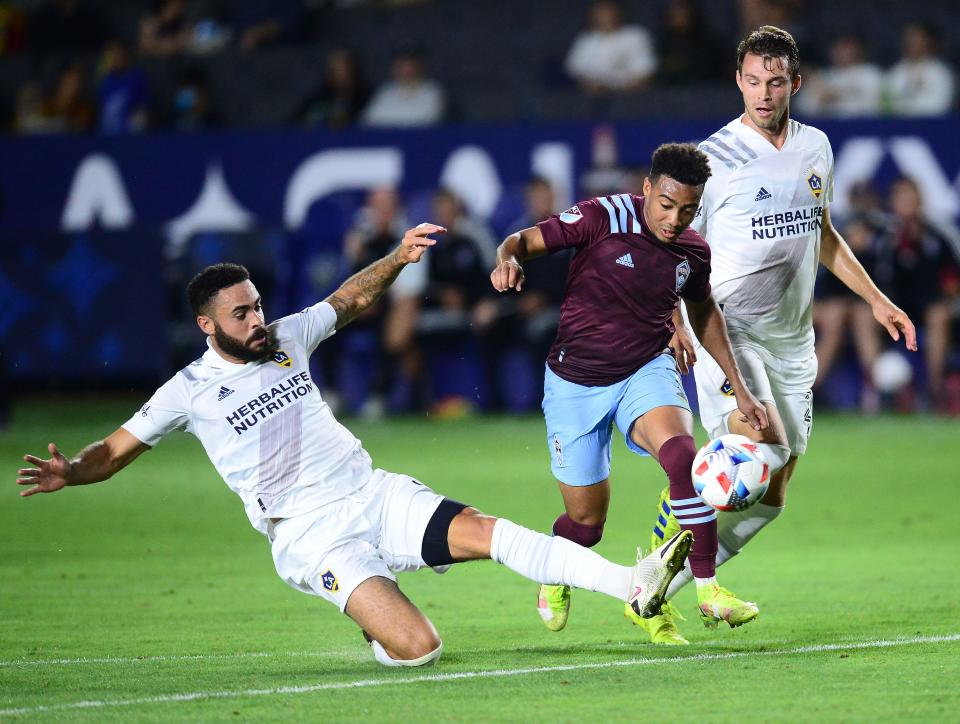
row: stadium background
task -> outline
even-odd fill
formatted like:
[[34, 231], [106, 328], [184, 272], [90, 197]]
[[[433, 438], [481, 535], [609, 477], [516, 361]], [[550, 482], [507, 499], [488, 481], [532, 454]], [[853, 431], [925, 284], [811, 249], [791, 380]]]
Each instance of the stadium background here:
[[[433, 218], [441, 188], [458, 195], [470, 280], [451, 309], [423, 299], [413, 349], [384, 350], [390, 309], [410, 310], [393, 298], [318, 353], [315, 374], [381, 467], [412, 473], [450, 495], [546, 531], [559, 507], [543, 446], [538, 384], [551, 309], [527, 325], [510, 305], [496, 308], [494, 333], [480, 334], [463, 305], [485, 301], [484, 254], [526, 214], [524, 193], [532, 176], [549, 181], [555, 211], [584, 196], [636, 188], [650, 153], [661, 141], [701, 140], [742, 110], [733, 78], [733, 49], [744, 28], [769, 20], [792, 30], [800, 42], [806, 93], [817, 70], [830, 64], [833, 38], [852, 29], [862, 36], [868, 59], [885, 71], [899, 61], [903, 29], [919, 20], [941, 30], [939, 53], [954, 70], [960, 58], [955, 2], [701, 0], [698, 34], [716, 41], [715, 57], [670, 74], [662, 68], [640, 89], [588, 97], [564, 71], [564, 58], [588, 19], [587, 0], [542, 3], [501, 0], [190, 2], [183, 47], [162, 56], [140, 49], [141, 22], [167, 3], [132, 0], [0, 0], [0, 316], [0, 455], [12, 473], [24, 452], [40, 453], [52, 438], [68, 453], [112, 431], [157, 385], [204, 348], [183, 300], [183, 284], [203, 264], [226, 258], [249, 263], [273, 318], [322, 298], [384, 239], [370, 240], [371, 189], [395, 188], [405, 222]], [[765, 614], [755, 626], [711, 635], [694, 620], [681, 625], [701, 659], [659, 666], [672, 652], [637, 646], [638, 635], [602, 597], [578, 593], [574, 620], [560, 638], [547, 636], [533, 612], [531, 586], [495, 565], [458, 566], [444, 577], [410, 575], [403, 587], [435, 620], [449, 648], [437, 673], [465, 676], [452, 700], [442, 682], [384, 692], [378, 672], [349, 622], [277, 581], [261, 539], [246, 529], [235, 500], [218, 480], [195, 440], [176, 435], [109, 484], [26, 501], [0, 495], [0, 619], [0, 716], [90, 718], [235, 718], [422, 719], [636, 718], [634, 712], [662, 712], [665, 686], [684, 704], [666, 719], [946, 719], [957, 711], [956, 600], [957, 512], [943, 502], [956, 482], [960, 365], [956, 340], [946, 350], [946, 376], [935, 395], [927, 387], [927, 332], [921, 323], [921, 353], [907, 357], [912, 379], [880, 395], [856, 355], [849, 323], [841, 323], [843, 351], [818, 392], [813, 444], [798, 473], [788, 513], [724, 575], [740, 590], [754, 592]], [[906, 286], [956, 319], [960, 157], [956, 96], [944, 110], [917, 115], [895, 112], [889, 97], [869, 116], [826, 118], [796, 107], [793, 116], [827, 130], [836, 153], [836, 220], [869, 222], [867, 260], [897, 239], [887, 191], [903, 174], [917, 180], [935, 253]], [[418, 128], [370, 127], [314, 114], [328, 57], [341, 47], [357, 55], [371, 93], [388, 79], [396, 53], [416, 49], [446, 98], [443, 119]], [[600, 552], [624, 563], [645, 539], [653, 500], [663, 482], [657, 468], [617, 449], [615, 501]], [[105, 118], [106, 50], [114, 37], [128, 46], [143, 112]], [[625, 20], [665, 39], [664, 19], [677, 0], [623, 3]], [[244, 27], [273, 14], [282, 22], [278, 37], [251, 50], [240, 47]], [[184, 98], [207, 97], [204, 113], [184, 114]], [[568, 674], [522, 674], [552, 666], [586, 667]], [[550, 266], [537, 283], [548, 291], [562, 272]], [[704, 695], [707, 676], [722, 682], [723, 696]], [[424, 372], [415, 385], [404, 374], [420, 360]], [[778, 695], [758, 702], [758, 688]], [[490, 680], [485, 670], [514, 673]]]

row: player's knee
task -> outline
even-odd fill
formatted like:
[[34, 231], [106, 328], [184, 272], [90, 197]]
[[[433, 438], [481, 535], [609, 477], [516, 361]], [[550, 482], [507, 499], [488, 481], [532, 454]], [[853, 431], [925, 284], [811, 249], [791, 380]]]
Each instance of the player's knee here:
[[372, 646], [375, 657], [381, 664], [391, 667], [418, 667], [430, 665], [440, 658], [443, 648], [442, 641], [436, 635], [424, 640], [412, 648], [401, 648], [401, 650], [388, 652], [379, 642], [373, 641]]
[[565, 538], [585, 547], [591, 547], [601, 540], [605, 523], [605, 515], [601, 513], [588, 513], [578, 515], [579, 521], [565, 513], [558, 517], [553, 526], [554, 535]]
[[767, 463], [771, 474], [775, 474], [783, 468], [789, 460], [791, 452], [790, 448], [782, 444], [775, 443], [759, 442], [758, 447], [763, 458]]

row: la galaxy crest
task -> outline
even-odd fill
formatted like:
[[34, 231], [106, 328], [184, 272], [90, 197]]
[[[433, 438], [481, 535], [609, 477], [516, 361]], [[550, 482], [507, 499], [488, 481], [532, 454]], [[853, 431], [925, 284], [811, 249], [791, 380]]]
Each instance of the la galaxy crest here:
[[325, 589], [331, 592], [335, 592], [339, 591], [339, 584], [337, 578], [329, 568], [328, 570], [321, 575], [322, 584]]
[[292, 360], [286, 352], [281, 349], [275, 352], [272, 358], [272, 361], [284, 368], [292, 368]]
[[731, 397], [734, 396], [734, 391], [732, 386], [728, 379], [725, 378], [721, 386], [720, 387], [720, 391], [723, 395]]
[[819, 199], [823, 191], [823, 183], [822, 179], [815, 171], [811, 171], [810, 175], [807, 178], [807, 182], [813, 195], [817, 199]]
[[683, 287], [687, 281], [691, 273], [691, 268], [688, 260], [684, 259], [676, 268], [676, 291], [679, 292]]

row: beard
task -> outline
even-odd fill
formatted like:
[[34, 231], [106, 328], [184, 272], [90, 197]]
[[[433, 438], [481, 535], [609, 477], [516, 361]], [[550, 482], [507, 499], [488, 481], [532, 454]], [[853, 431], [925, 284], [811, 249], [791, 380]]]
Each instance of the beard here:
[[[223, 352], [245, 362], [265, 362], [271, 359], [279, 349], [275, 330], [272, 325], [262, 328], [252, 335], [245, 341], [233, 337], [226, 333], [219, 324], [215, 324], [215, 332], [214, 337], [218, 345]], [[266, 343], [259, 349], [252, 348], [252, 343], [265, 339]]]

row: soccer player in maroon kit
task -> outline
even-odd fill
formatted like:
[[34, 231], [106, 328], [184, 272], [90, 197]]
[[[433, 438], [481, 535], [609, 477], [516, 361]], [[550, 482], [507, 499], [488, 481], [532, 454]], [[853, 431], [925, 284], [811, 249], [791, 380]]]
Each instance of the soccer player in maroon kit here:
[[[557, 337], [547, 359], [543, 405], [553, 469], [566, 507], [554, 523], [553, 533], [588, 547], [600, 541], [608, 510], [612, 427], [615, 422], [632, 452], [655, 457], [667, 473], [675, 514], [682, 528], [693, 532], [695, 538], [689, 561], [697, 582], [701, 616], [738, 625], [753, 619], [759, 610], [718, 585], [714, 574], [717, 549], [716, 514], [695, 493], [690, 473], [695, 453], [692, 416], [669, 344], [674, 333], [672, 317], [681, 297], [685, 300], [693, 330], [730, 379], [743, 420], [759, 431], [768, 425], [764, 407], [747, 389], [730, 347], [724, 319], [710, 292], [710, 250], [704, 238], [688, 227], [694, 218], [710, 171], [708, 158], [691, 144], [664, 144], [655, 151], [642, 197], [624, 193], [585, 201], [530, 228], [509, 235], [500, 246], [491, 281], [497, 291], [523, 290], [523, 263], [535, 257], [568, 248], [576, 250], [569, 271]], [[565, 627], [570, 605], [570, 587], [542, 585], [538, 601], [539, 613], [551, 631]], [[668, 644], [676, 629], [653, 634], [653, 640]], [[643, 620], [626, 610], [626, 615], [637, 624]]]

